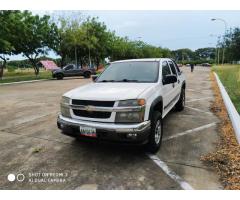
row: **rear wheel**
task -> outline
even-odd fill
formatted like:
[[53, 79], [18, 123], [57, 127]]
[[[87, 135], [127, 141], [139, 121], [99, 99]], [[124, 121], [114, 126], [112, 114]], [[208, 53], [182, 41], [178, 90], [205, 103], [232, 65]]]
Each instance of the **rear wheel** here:
[[175, 108], [177, 111], [181, 111], [184, 110], [185, 104], [185, 90], [186, 89], [182, 88], [180, 98], [175, 107]]
[[91, 74], [90, 72], [85, 72], [84, 74], [84, 78], [90, 78]]
[[147, 144], [147, 150], [152, 153], [156, 153], [159, 149], [161, 145], [163, 132], [162, 120], [162, 116], [160, 112], [159, 111], [155, 111], [151, 120], [151, 131], [149, 136], [149, 140]]
[[63, 74], [57, 74], [56, 76], [57, 80], [62, 80], [63, 78]]

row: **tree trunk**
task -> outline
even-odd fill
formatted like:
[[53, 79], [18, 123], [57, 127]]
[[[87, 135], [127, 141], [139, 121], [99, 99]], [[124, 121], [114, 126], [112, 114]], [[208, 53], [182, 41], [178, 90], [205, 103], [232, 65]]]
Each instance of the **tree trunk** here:
[[75, 45], [75, 64], [77, 67], [77, 49]]
[[2, 80], [4, 68], [6, 67], [7, 61], [4, 57], [1, 57], [2, 61], [3, 59], [3, 64], [0, 63], [0, 80]]
[[97, 56], [96, 60], [97, 70], [98, 70], [100, 64], [100, 60]]
[[63, 54], [61, 56], [61, 67], [60, 65], [61, 68], [64, 67], [65, 63], [66, 56], [67, 55]]
[[39, 65], [38, 67], [36, 59], [30, 58], [29, 59], [33, 66], [35, 72], [36, 78], [39, 74]]
[[2, 80], [3, 74], [3, 66], [0, 62], [0, 80]]

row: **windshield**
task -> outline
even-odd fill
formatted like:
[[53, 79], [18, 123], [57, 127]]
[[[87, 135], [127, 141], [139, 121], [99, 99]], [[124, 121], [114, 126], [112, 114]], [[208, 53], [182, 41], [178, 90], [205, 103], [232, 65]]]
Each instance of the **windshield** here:
[[158, 72], [159, 68], [158, 66], [158, 62], [148, 61], [132, 61], [130, 62], [126, 62], [112, 63], [100, 76], [97, 80], [97, 82], [157, 82], [158, 78]]

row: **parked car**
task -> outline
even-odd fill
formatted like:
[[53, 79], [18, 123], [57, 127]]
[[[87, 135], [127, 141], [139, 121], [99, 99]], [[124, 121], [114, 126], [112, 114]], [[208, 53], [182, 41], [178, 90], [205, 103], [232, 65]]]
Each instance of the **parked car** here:
[[94, 68], [88, 68], [84, 67], [82, 68], [73, 64], [69, 64], [61, 69], [53, 70], [52, 72], [52, 76], [53, 78], [57, 78], [59, 80], [64, 78], [65, 77], [82, 76], [85, 78], [90, 78], [92, 74], [93, 75], [97, 73], [96, 72]]
[[58, 117], [57, 124], [62, 133], [73, 137], [85, 139], [87, 138], [119, 142], [146, 144], [149, 151], [154, 153], [160, 148], [163, 132], [163, 123], [162, 119], [174, 108], [178, 111], [183, 111], [185, 104], [185, 93], [186, 83], [184, 74], [180, 70], [177, 65], [173, 60], [166, 58], [161, 58], [157, 59], [146, 59], [124, 60], [114, 62], [99, 76], [92, 76], [94, 82], [74, 89], [64, 94], [61, 101], [61, 113]]
[[211, 67], [212, 66], [208, 63], [202, 63], [201, 66], [207, 67]]

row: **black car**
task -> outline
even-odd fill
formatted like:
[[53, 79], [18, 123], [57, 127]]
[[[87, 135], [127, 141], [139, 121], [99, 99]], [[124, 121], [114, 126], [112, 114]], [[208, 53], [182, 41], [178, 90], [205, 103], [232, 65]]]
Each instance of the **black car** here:
[[204, 67], [210, 67], [212, 66], [208, 63], [202, 63], [201, 65]]
[[61, 69], [59, 69], [52, 71], [52, 76], [53, 78], [57, 78], [59, 80], [63, 79], [65, 77], [82, 76], [85, 78], [90, 78], [92, 74], [93, 75], [97, 73], [96, 72], [94, 68], [89, 68], [77, 66], [73, 64], [69, 64]]

